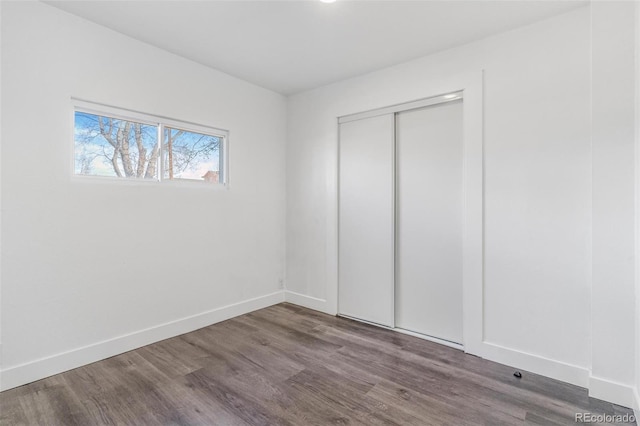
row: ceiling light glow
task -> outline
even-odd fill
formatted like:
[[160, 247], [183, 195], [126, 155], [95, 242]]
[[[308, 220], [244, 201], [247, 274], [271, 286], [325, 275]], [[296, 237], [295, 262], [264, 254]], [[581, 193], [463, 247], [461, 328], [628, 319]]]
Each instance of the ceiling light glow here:
[[323, 3], [333, 3], [337, 0], [319, 0]]
[[449, 95], [444, 95], [444, 98], [447, 99], [452, 99], [458, 97], [458, 95], [456, 94], [447, 94]]

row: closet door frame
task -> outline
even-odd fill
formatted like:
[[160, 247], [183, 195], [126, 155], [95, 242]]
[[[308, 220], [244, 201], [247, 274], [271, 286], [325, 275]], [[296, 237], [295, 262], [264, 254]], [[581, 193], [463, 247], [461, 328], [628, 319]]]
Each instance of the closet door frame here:
[[[484, 328], [483, 324], [484, 242], [484, 163], [483, 134], [483, 71], [449, 77], [441, 82], [433, 82], [426, 91], [421, 91], [422, 96], [420, 99], [338, 117], [338, 124], [381, 115], [392, 114], [462, 98], [463, 102], [463, 260], [463, 348], [466, 353], [483, 356]], [[336, 311], [340, 313], [338, 297]], [[394, 155], [394, 168], [396, 159]], [[337, 294], [340, 283], [338, 282]], [[339, 210], [335, 213], [339, 216]]]

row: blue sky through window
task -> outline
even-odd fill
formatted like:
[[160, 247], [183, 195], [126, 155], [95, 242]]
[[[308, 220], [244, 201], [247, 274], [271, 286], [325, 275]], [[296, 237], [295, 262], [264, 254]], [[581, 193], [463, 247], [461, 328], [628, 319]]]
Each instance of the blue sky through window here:
[[[77, 111], [75, 115], [75, 174], [117, 177], [158, 179], [160, 150], [158, 143], [158, 126]], [[164, 128], [162, 151], [163, 179], [188, 179], [216, 183], [220, 182], [221, 162], [220, 153], [223, 141], [221, 137], [168, 127]]]
[[158, 149], [157, 144], [157, 126], [123, 120], [82, 112], [76, 112], [74, 133], [75, 139], [75, 174], [138, 178], [157, 178]]

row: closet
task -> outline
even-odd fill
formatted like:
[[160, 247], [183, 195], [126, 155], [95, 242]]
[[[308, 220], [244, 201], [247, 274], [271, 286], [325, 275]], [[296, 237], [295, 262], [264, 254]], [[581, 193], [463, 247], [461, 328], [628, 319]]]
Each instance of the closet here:
[[340, 315], [448, 342], [462, 344], [463, 207], [463, 100], [460, 92], [421, 101], [339, 118], [339, 279], [338, 310]]

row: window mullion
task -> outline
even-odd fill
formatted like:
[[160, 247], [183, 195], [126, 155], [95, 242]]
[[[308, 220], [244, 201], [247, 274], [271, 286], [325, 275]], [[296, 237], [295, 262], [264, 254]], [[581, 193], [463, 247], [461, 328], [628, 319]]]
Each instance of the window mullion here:
[[158, 179], [161, 183], [163, 181], [164, 173], [164, 155], [163, 151], [164, 139], [163, 141], [164, 133], [164, 125], [161, 121], [158, 125], [158, 129], [159, 157], [159, 162], [160, 164], [158, 168], [159, 172]]

